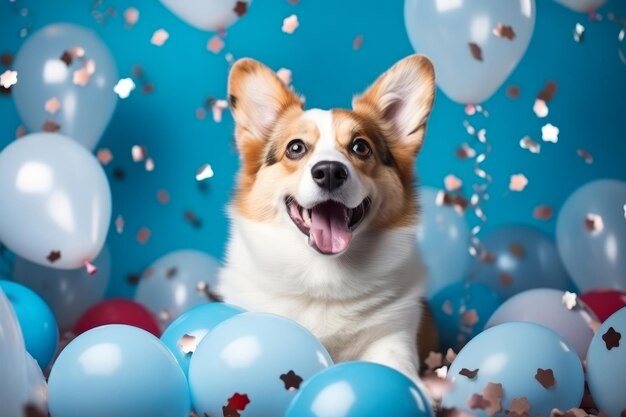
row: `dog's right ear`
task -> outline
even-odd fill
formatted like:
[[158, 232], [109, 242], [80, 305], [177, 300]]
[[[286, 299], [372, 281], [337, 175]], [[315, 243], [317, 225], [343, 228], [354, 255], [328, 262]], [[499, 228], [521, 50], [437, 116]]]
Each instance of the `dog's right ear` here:
[[[296, 94], [284, 84], [272, 70], [258, 61], [248, 58], [243, 58], [234, 63], [230, 71], [228, 85], [228, 95], [233, 115], [239, 129], [244, 129], [251, 138], [258, 141], [266, 140], [271, 133], [272, 127], [281, 113], [286, 109], [292, 106], [302, 107], [302, 103]], [[243, 138], [237, 138], [238, 142]]]

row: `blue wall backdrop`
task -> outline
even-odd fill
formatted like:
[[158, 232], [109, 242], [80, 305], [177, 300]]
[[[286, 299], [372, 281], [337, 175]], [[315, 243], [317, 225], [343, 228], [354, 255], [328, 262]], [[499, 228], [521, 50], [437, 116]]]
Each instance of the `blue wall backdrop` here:
[[[108, 241], [113, 263], [111, 294], [132, 295], [133, 287], [125, 282], [128, 274], [138, 273], [158, 257], [178, 248], [199, 248], [221, 259], [229, 232], [225, 213], [239, 164], [232, 140], [233, 122], [227, 111], [221, 123], [215, 123], [209, 113], [202, 121], [195, 114], [208, 97], [224, 98], [229, 65], [224, 55], [255, 57], [277, 70], [282, 67], [292, 70], [295, 88], [306, 97], [308, 107], [349, 107], [352, 95], [362, 90], [393, 62], [413, 52], [404, 27], [402, 0], [302, 0], [294, 5], [285, 0], [255, 0], [244, 17], [227, 31], [224, 50], [217, 54], [207, 50], [206, 43], [214, 34], [190, 28], [156, 0], [104, 1], [97, 10], [115, 9], [117, 15], [99, 23], [92, 15], [92, 1], [17, 1], [17, 9], [9, 0], [0, 3], [0, 52], [16, 53], [23, 41], [17, 34], [21, 27], [31, 24], [33, 31], [53, 22], [73, 22], [96, 30], [115, 56], [120, 77], [131, 77], [133, 66], [140, 65], [155, 91], [148, 95], [137, 89], [127, 99], [119, 100], [115, 113], [98, 147], [111, 149], [114, 159], [105, 167], [113, 194], [113, 218], [121, 214], [125, 221], [123, 233], [118, 233], [112, 223]], [[503, 87], [484, 105], [491, 115], [467, 117], [463, 107], [439, 93], [417, 168], [422, 184], [443, 187], [443, 177], [452, 173], [463, 179], [467, 192], [473, 178], [471, 161], [460, 161], [454, 153], [461, 143], [471, 141], [463, 125], [464, 119], [486, 130], [494, 150], [483, 166], [493, 175], [490, 200], [483, 206], [489, 218], [485, 232], [507, 223], [527, 223], [554, 235], [555, 217], [545, 222], [532, 217], [535, 206], [546, 203], [557, 211], [569, 194], [585, 182], [610, 176], [626, 180], [626, 138], [624, 132], [626, 112], [626, 67], [617, 56], [619, 25], [606, 19], [595, 22], [550, 0], [537, 0], [536, 28], [527, 53]], [[21, 122], [9, 95], [0, 97], [0, 148], [12, 141]], [[541, 142], [541, 127], [548, 122], [560, 127], [559, 143], [543, 143], [540, 155], [520, 148], [519, 142], [526, 134]], [[532, 109], [535, 98], [549, 80], [555, 81], [559, 89], [549, 105], [550, 113], [545, 119], [537, 118]], [[152, 173], [131, 159], [131, 146], [143, 144], [156, 165]], [[524, 173], [530, 182], [522, 193], [508, 191], [510, 175], [519, 173]], [[599, 11], [604, 17], [609, 11], [626, 16], [626, 1], [610, 0]], [[301, 25], [291, 36], [281, 31], [283, 18], [296, 13]], [[121, 13], [132, 5], [141, 12], [137, 24], [127, 29]], [[196, 169], [208, 162], [216, 175], [201, 185], [195, 180]], [[149, 43], [152, 35], [160, 27], [170, 32], [168, 41], [160, 48]], [[586, 26], [584, 41], [578, 44], [571, 35], [577, 21]], [[576, 154], [579, 147], [591, 152], [594, 162], [588, 165]], [[506, 86], [517, 85], [522, 93], [516, 100], [506, 96]], [[139, 243], [136, 235], [144, 226], [152, 232], [147, 242]], [[183, 215], [190, 210], [202, 223], [196, 228]], [[171, 198], [167, 205], [157, 200], [159, 190], [166, 190]], [[362, 48], [353, 50], [353, 40], [362, 34]], [[18, 7], [28, 7], [31, 16], [19, 16]], [[115, 176], [121, 169], [125, 174], [122, 180]]]

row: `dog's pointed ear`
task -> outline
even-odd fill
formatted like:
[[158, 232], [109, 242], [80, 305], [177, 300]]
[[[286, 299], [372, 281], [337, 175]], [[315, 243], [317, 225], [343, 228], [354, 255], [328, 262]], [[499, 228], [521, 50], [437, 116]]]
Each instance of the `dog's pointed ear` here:
[[275, 72], [258, 61], [248, 58], [243, 58], [234, 63], [230, 71], [228, 83], [228, 95], [233, 115], [238, 127], [245, 129], [255, 140], [262, 140], [267, 138], [271, 132], [271, 128], [281, 113], [290, 106], [297, 106], [301, 108], [302, 104], [298, 96], [279, 79]]
[[422, 55], [412, 55], [399, 61], [384, 73], [361, 95], [353, 98], [353, 109], [357, 112], [363, 112], [374, 113], [384, 124], [390, 133], [392, 140], [397, 142], [404, 148], [409, 148], [416, 154], [421, 147], [423, 140], [426, 123], [434, 102], [435, 88], [435, 79], [433, 66], [429, 59]]

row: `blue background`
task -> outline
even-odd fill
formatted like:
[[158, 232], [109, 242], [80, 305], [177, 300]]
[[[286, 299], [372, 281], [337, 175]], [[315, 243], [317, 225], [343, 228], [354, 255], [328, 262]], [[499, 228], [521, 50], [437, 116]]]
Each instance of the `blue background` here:
[[[125, 218], [125, 231], [118, 235], [112, 223], [108, 241], [113, 261], [111, 294], [132, 295], [133, 287], [125, 282], [129, 273], [138, 273], [164, 253], [181, 248], [196, 248], [222, 258], [229, 230], [225, 210], [231, 194], [239, 161], [233, 143], [233, 122], [227, 111], [221, 124], [213, 122], [210, 112], [204, 120], [197, 120], [195, 113], [208, 97], [225, 98], [228, 67], [225, 55], [229, 51], [235, 58], [251, 56], [276, 69], [283, 67], [293, 70], [295, 88], [306, 97], [307, 107], [349, 107], [352, 95], [361, 91], [395, 61], [413, 52], [404, 29], [403, 1], [343, 0], [303, 0], [295, 6], [284, 0], [255, 0], [246, 16], [227, 30], [226, 48], [217, 55], [206, 49], [206, 42], [214, 35], [188, 26], [155, 0], [104, 1], [99, 10], [114, 8], [118, 14], [99, 24], [91, 15], [92, 1], [17, 1], [17, 6], [30, 8], [31, 17], [21, 17], [8, 0], [0, 1], [0, 52], [16, 53], [23, 40], [17, 35], [19, 28], [32, 23], [35, 30], [53, 22], [73, 22], [96, 30], [114, 54], [120, 77], [131, 77], [133, 65], [141, 65], [155, 89], [152, 94], [143, 94], [138, 87], [126, 100], [119, 100], [112, 120], [98, 147], [111, 149], [115, 159], [106, 167], [113, 195], [113, 221], [119, 213]], [[495, 178], [490, 189], [491, 199], [483, 206], [489, 218], [485, 231], [507, 223], [531, 224], [553, 235], [556, 213], [568, 195], [583, 183], [597, 178], [612, 177], [626, 180], [624, 124], [626, 113], [626, 67], [617, 56], [619, 25], [605, 19], [597, 23], [550, 0], [537, 0], [537, 19], [534, 35], [525, 57], [507, 81], [485, 105], [491, 116], [466, 116], [462, 105], [452, 102], [439, 91], [424, 146], [416, 167], [422, 183], [442, 188], [445, 175], [452, 173], [463, 179], [466, 192], [474, 180], [471, 161], [458, 161], [454, 152], [461, 143], [473, 141], [463, 126], [464, 119], [486, 130], [494, 151], [483, 165]], [[0, 97], [0, 148], [13, 141], [20, 119], [9, 96]], [[559, 143], [544, 143], [538, 156], [520, 148], [519, 142], [526, 134], [541, 142], [541, 127], [548, 121], [560, 128]], [[550, 79], [556, 82], [559, 90], [549, 104], [550, 115], [539, 120], [531, 110], [536, 96]], [[152, 173], [132, 161], [130, 147], [137, 144], [146, 146], [156, 165]], [[524, 173], [530, 181], [525, 191], [516, 194], [507, 190], [511, 174]], [[216, 173], [204, 189], [194, 180], [197, 168], [209, 162]], [[555, 208], [555, 217], [548, 222], [532, 218], [533, 207], [545, 203]], [[301, 24], [292, 36], [281, 32], [282, 19], [296, 13]], [[140, 11], [139, 21], [133, 28], [125, 28], [122, 12], [131, 5]], [[626, 16], [626, 1], [610, 0], [599, 12], [603, 15], [611, 11]], [[171, 36], [161, 48], [149, 43], [154, 30], [165, 28]], [[574, 42], [572, 32], [577, 21], [587, 27], [583, 43]], [[193, 228], [182, 216], [189, 209], [202, 220], [202, 228]], [[139, 243], [135, 237], [141, 227], [148, 227], [153, 234], [146, 244]], [[581, 147], [592, 153], [595, 162], [588, 166], [575, 153]], [[522, 95], [514, 101], [505, 94], [506, 85], [519, 85]], [[170, 204], [161, 205], [155, 195], [162, 188], [171, 194]], [[361, 50], [352, 50], [355, 36], [364, 35]], [[126, 175], [122, 181], [113, 178], [113, 171], [122, 167]]]

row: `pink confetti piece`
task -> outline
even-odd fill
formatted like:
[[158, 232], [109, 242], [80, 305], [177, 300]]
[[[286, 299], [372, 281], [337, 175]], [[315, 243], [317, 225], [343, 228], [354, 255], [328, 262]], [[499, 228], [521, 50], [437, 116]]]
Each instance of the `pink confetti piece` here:
[[146, 244], [149, 240], [151, 236], [151, 231], [150, 229], [146, 227], [142, 227], [138, 232], [136, 236], [137, 241], [142, 244]]
[[83, 47], [79, 46], [73, 46], [69, 51], [70, 55], [74, 58], [83, 58], [85, 55], [85, 51]]
[[118, 234], [122, 234], [124, 230], [124, 226], [125, 224], [123, 216], [120, 214], [116, 217], [115, 224], [116, 230]]
[[293, 14], [283, 20], [282, 31], [288, 34], [293, 34], [296, 29], [298, 28], [299, 24], [298, 18], [297, 15]]
[[455, 191], [461, 188], [462, 184], [462, 182], [459, 178], [452, 174], [448, 174], [444, 179], [444, 183], [445, 187], [448, 191]]
[[362, 34], [359, 34], [354, 38], [352, 48], [353, 50], [357, 50], [361, 49], [363, 42], [364, 38]]
[[91, 59], [87, 59], [82, 67], [73, 73], [73, 84], [84, 87], [88, 84], [90, 80], [92, 75], [95, 74], [96, 66], [95, 61]]
[[512, 191], [520, 192], [524, 190], [528, 183], [528, 180], [524, 174], [516, 174], [511, 176], [510, 180], [509, 189]]
[[534, 113], [535, 113], [538, 118], [544, 118], [549, 114], [549, 110], [546, 101], [545, 101], [541, 99], [536, 99], [533, 108]]
[[0, 75], [0, 85], [5, 88], [7, 89], [16, 84], [18, 79], [17, 78], [18, 74], [17, 71], [7, 70]]
[[542, 137], [543, 141], [548, 142], [557, 143], [558, 141], [559, 128], [555, 126], [550, 123], [548, 123], [542, 127]]
[[45, 102], [44, 108], [47, 112], [51, 114], [55, 114], [61, 108], [61, 104], [59, 100], [55, 97], [52, 97]]
[[212, 111], [213, 119], [215, 122], [220, 123], [222, 119], [223, 110], [227, 109], [228, 107], [228, 102], [227, 100], [219, 99], [220, 100], [215, 100], [212, 105]]
[[131, 155], [134, 162], [140, 162], [144, 160], [146, 158], [147, 152], [146, 148], [142, 146], [138, 145], [133, 145], [131, 148]]
[[222, 51], [223, 47], [224, 49], [225, 44], [223, 40], [220, 36], [216, 35], [209, 39], [207, 43], [207, 49], [215, 54], [217, 54]]
[[578, 150], [577, 148], [577, 155], [583, 159], [587, 164], [592, 164], [593, 162], [593, 156], [587, 151], [583, 149], [579, 148]]
[[292, 81], [292, 71], [286, 68], [281, 68], [277, 71], [277, 75], [280, 80], [287, 86], [291, 85]]
[[146, 171], [151, 172], [155, 169], [155, 165], [153, 159], [149, 157], [148, 157], [145, 162], [145, 167]]
[[202, 164], [204, 165], [200, 166], [196, 173], [196, 180], [198, 181], [202, 181], [213, 177], [214, 176], [214, 172], [210, 164]]
[[532, 153], [536, 154], [540, 153], [541, 147], [540, 143], [534, 140], [529, 136], [524, 136], [520, 141], [520, 146], [522, 149], [526, 149], [530, 151]]
[[448, 315], [452, 315], [454, 313], [453, 308], [451, 301], [447, 300], [446, 300], [442, 306], [442, 310], [444, 313]]
[[125, 25], [129, 28], [133, 26], [137, 23], [140, 14], [138, 9], [134, 7], [130, 7], [125, 10], [123, 14], [125, 23]]
[[165, 205], [169, 204], [170, 200], [171, 199], [170, 194], [167, 190], [161, 189], [157, 191], [157, 200], [160, 204]]
[[573, 32], [573, 37], [576, 43], [581, 43], [584, 39], [585, 28], [582, 24], [577, 22], [575, 25]]
[[151, 43], [154, 45], [159, 47], [163, 45], [168, 39], [169, 38], [169, 34], [166, 30], [161, 28], [161, 29], [156, 30], [153, 34], [151, 38]]
[[120, 79], [114, 87], [113, 90], [121, 99], [126, 99], [135, 88], [136, 86], [134, 82], [131, 78], [124, 78]]
[[476, 114], [476, 106], [475, 106], [472, 104], [467, 104], [464, 109], [466, 115], [471, 116], [475, 114]]
[[101, 164], [105, 166], [109, 164], [113, 159], [113, 155], [111, 151], [107, 148], [102, 148], [97, 151], [96, 156], [98, 160]]
[[553, 214], [553, 210], [550, 206], [546, 205], [542, 205], [535, 207], [533, 211], [533, 217], [539, 220], [543, 220], [546, 221], [552, 218]]
[[84, 261], [84, 266], [88, 275], [92, 276], [96, 274], [98, 270], [96, 266], [91, 263], [87, 260]]

